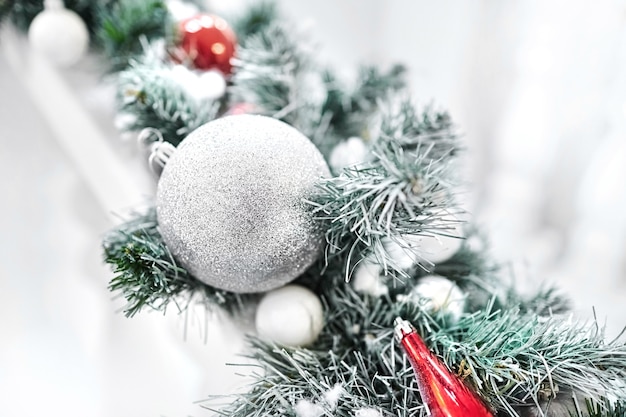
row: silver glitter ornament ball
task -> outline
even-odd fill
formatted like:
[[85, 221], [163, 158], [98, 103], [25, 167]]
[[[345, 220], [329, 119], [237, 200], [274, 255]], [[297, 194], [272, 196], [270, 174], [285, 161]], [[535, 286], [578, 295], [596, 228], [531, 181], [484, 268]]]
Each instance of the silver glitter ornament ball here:
[[182, 265], [198, 279], [214, 287], [238, 293], [264, 292], [281, 286], [293, 280], [315, 261], [320, 254], [323, 243], [323, 231], [313, 218], [303, 199], [311, 197], [315, 190], [314, 185], [320, 178], [329, 176], [329, 169], [322, 155], [308, 139], [293, 127], [269, 117], [249, 115], [237, 115], [217, 119], [198, 128], [182, 141], [165, 166], [159, 181], [157, 192], [157, 214], [160, 231], [168, 248]]

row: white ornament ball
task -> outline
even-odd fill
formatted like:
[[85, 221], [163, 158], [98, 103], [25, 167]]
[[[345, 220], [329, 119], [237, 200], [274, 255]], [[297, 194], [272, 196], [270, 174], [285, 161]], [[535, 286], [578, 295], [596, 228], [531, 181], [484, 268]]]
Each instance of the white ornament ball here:
[[424, 300], [424, 307], [428, 310], [435, 312], [441, 311], [447, 313], [456, 320], [460, 319], [465, 307], [465, 295], [461, 289], [452, 281], [442, 276], [436, 275], [428, 275], [419, 279], [417, 285], [413, 288], [409, 294], [409, 298], [418, 302]]
[[396, 265], [402, 269], [407, 269], [419, 263], [423, 264], [426, 263], [438, 264], [446, 261], [452, 257], [460, 248], [463, 242], [463, 233], [460, 225], [450, 226], [450, 230], [445, 232], [445, 235], [436, 234], [420, 235], [412, 235], [404, 234], [397, 239], [383, 238], [383, 244], [387, 254]]
[[331, 152], [329, 159], [329, 163], [332, 169], [336, 172], [340, 172], [342, 169], [362, 163], [367, 161], [369, 157], [369, 150], [363, 139], [356, 137], [352, 137], [335, 146], [335, 147]]
[[170, 75], [171, 79], [175, 81], [183, 90], [189, 94], [193, 94], [198, 84], [198, 76], [192, 71], [185, 66], [180, 64], [177, 64], [172, 67], [170, 71]]
[[183, 90], [197, 101], [208, 100], [216, 100], [220, 98], [225, 94], [227, 85], [224, 76], [220, 71], [212, 70], [200, 72], [189, 70], [186, 66], [178, 64], [171, 69], [170, 76]]
[[201, 126], [183, 140], [165, 166], [158, 183], [156, 201], [159, 229], [168, 248], [180, 263], [196, 278], [214, 287], [238, 293], [264, 292], [284, 285], [303, 273], [318, 257], [324, 244], [324, 231], [314, 219], [310, 207], [303, 199], [311, 198], [319, 178], [330, 175], [322, 155], [308, 139], [294, 128], [278, 120], [263, 116], [237, 115], [218, 119]]
[[200, 73], [197, 87], [196, 96], [200, 99], [216, 100], [225, 95], [227, 85], [224, 76], [220, 71], [214, 70], [210, 70]]
[[383, 269], [381, 265], [377, 263], [373, 257], [367, 257], [357, 265], [352, 277], [351, 280], [352, 285], [355, 291], [377, 297], [384, 295], [388, 293], [388, 287], [384, 284], [382, 275]]
[[175, 0], [167, 0], [166, 5], [169, 13], [171, 17], [174, 22], [179, 22], [188, 18], [190, 18], [198, 14], [200, 11], [197, 5], [193, 3], [187, 1]]
[[65, 8], [60, 3], [50, 2], [43, 11], [36, 16], [29, 27], [28, 36], [31, 46], [58, 67], [69, 67], [78, 62], [86, 52], [89, 44], [89, 34], [85, 24], [78, 14]]
[[261, 299], [257, 309], [255, 322], [258, 334], [263, 338], [288, 346], [305, 346], [311, 344], [317, 339], [323, 327], [323, 308], [318, 296], [308, 289], [297, 285], [288, 285], [269, 292]]

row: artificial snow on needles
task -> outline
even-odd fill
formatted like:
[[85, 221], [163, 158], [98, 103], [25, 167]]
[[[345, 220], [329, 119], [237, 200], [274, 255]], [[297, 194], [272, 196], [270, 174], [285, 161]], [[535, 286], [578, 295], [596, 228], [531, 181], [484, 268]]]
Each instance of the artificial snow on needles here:
[[355, 417], [382, 417], [382, 413], [379, 411], [375, 409], [371, 408], [363, 408], [361, 409], [357, 409], [355, 412]]
[[297, 417], [319, 417], [323, 415], [324, 409], [319, 405], [307, 400], [299, 400], [294, 408], [296, 413]]
[[324, 399], [331, 409], [335, 409], [336, 408], [340, 398], [345, 392], [345, 391], [341, 384], [336, 384], [328, 391], [324, 395]]
[[[294, 408], [297, 417], [319, 417], [324, 414], [324, 408], [318, 403], [314, 403], [308, 400], [299, 400]], [[331, 410], [335, 410], [341, 397], [345, 392], [345, 391], [341, 384], [336, 384], [326, 392], [323, 395], [324, 400]], [[363, 415], [363, 417], [370, 417], [367, 415]]]

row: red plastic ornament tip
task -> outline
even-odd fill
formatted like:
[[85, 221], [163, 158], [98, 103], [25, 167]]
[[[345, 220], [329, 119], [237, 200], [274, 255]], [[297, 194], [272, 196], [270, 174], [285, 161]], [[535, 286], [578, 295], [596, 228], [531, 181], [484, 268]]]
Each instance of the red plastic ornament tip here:
[[465, 385], [463, 381], [448, 369], [445, 364], [436, 357], [427, 347], [410, 322], [397, 317], [395, 321], [395, 337], [403, 348], [414, 370], [422, 399], [431, 417], [494, 417], [491, 412], [478, 396]]

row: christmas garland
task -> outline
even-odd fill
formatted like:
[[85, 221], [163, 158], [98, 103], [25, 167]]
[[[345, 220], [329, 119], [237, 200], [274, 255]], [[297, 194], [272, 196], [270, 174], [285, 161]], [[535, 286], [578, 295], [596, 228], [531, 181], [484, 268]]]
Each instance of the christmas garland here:
[[[462, 219], [466, 217], [455, 201], [455, 161], [460, 149], [454, 125], [446, 112], [415, 106], [407, 93], [402, 65], [386, 71], [364, 66], [350, 89], [331, 72], [316, 65], [307, 44], [269, 2], [255, 5], [229, 25], [220, 17], [200, 12], [182, 20], [173, 13], [175, 2], [119, 0], [88, 2], [66, 1], [74, 22], [80, 16], [93, 46], [106, 56], [118, 80], [118, 108], [124, 131], [140, 133], [152, 151], [151, 166], [161, 174], [155, 207], [136, 214], [104, 239], [105, 261], [114, 267], [110, 290], [125, 296], [127, 317], [149, 308], [164, 312], [171, 304], [182, 310], [196, 300], [239, 316], [254, 308], [258, 335], [249, 337], [249, 355], [260, 369], [249, 392], [237, 395], [218, 414], [230, 416], [414, 416], [554, 415], [626, 416], [626, 345], [620, 341], [607, 342], [598, 326], [576, 323], [567, 314], [568, 304], [553, 288], [541, 289], [531, 296], [522, 296], [487, 255], [483, 237]], [[34, 48], [55, 22], [58, 2], [27, 1], [0, 1], [0, 18], [27, 29]], [[80, 33], [71, 54], [59, 64], [69, 64], [84, 52]]]

